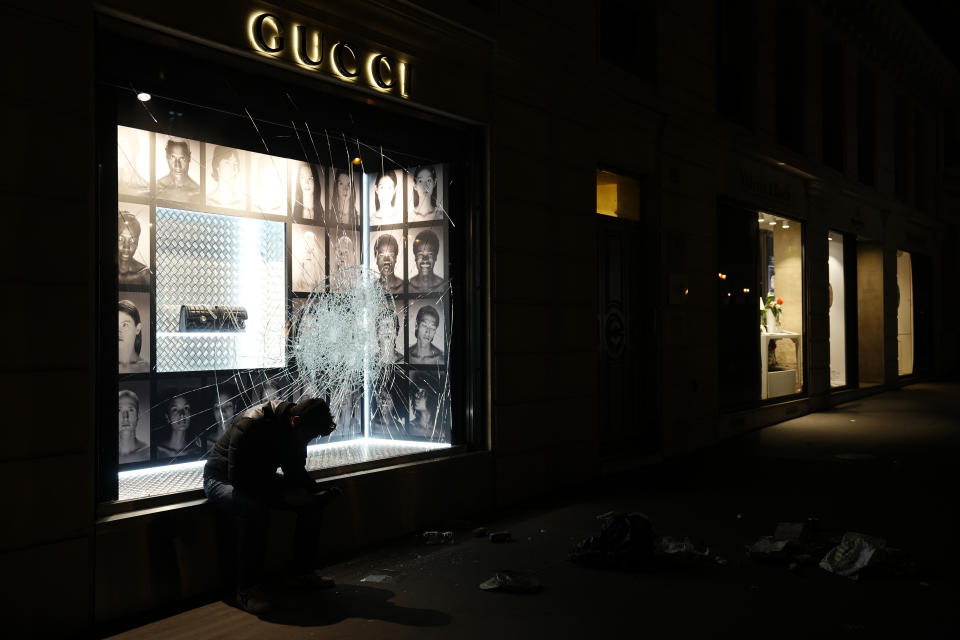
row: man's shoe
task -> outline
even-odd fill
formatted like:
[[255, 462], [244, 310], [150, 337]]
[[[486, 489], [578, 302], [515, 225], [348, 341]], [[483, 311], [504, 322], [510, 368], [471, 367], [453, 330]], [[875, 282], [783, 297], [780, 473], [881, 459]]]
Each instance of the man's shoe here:
[[236, 596], [237, 603], [241, 608], [250, 613], [256, 615], [260, 615], [268, 612], [271, 608], [271, 604], [262, 589], [256, 585], [245, 589], [238, 589]]
[[287, 577], [284, 582], [284, 586], [291, 589], [314, 590], [328, 589], [336, 586], [335, 581], [331, 578], [319, 575], [313, 572], [308, 573], [293, 575]]

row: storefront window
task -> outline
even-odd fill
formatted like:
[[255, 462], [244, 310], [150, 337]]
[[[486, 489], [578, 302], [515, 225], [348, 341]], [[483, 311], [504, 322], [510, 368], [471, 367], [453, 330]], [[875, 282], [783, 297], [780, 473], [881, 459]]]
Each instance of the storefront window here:
[[801, 393], [804, 387], [803, 366], [804, 293], [802, 224], [794, 220], [721, 198], [718, 202], [717, 267], [718, 404], [721, 412], [740, 411], [758, 406], [762, 402]]
[[802, 370], [803, 294], [802, 229], [798, 222], [760, 210], [757, 218], [761, 275], [760, 298], [760, 313], [761, 399], [767, 399], [799, 393], [803, 386]]
[[913, 272], [911, 254], [905, 251], [897, 250], [897, 287], [898, 295], [897, 318], [898, 370], [899, 375], [911, 375], [914, 371], [914, 337], [913, 280]]
[[[114, 54], [131, 49], [144, 54], [142, 68], [111, 55], [101, 93], [115, 110], [117, 267], [106, 287], [115, 287], [119, 315], [117, 380], [119, 435], [114, 436], [120, 500], [198, 488], [204, 458], [235, 416], [264, 402], [319, 397], [328, 400], [338, 428], [310, 446], [308, 468], [331, 467], [447, 447], [458, 442], [454, 374], [460, 349], [453, 301], [468, 255], [456, 226], [467, 219], [457, 187], [468, 183], [470, 158], [456, 148], [456, 137], [435, 124], [419, 125], [410, 118], [336, 99], [225, 68], [220, 75], [208, 64], [200, 74], [187, 56], [117, 40]], [[237, 93], [226, 97], [201, 85], [211, 73], [227, 86], [248, 86], [249, 104]]]
[[847, 384], [847, 353], [846, 330], [847, 320], [846, 313], [847, 301], [845, 271], [844, 239], [843, 234], [831, 231], [827, 235], [828, 253], [828, 296], [830, 383], [831, 387], [841, 387]]
[[602, 169], [597, 169], [596, 176], [597, 213], [603, 215], [636, 221], [640, 221], [641, 204], [640, 197], [641, 191], [639, 182], [633, 178]]

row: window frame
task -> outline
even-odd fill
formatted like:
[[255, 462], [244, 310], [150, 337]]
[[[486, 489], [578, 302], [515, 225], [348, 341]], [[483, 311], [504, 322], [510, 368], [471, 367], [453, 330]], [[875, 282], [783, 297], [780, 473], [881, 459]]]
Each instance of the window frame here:
[[[170, 504], [202, 497], [202, 492], [194, 490], [129, 501], [117, 502], [119, 458], [116, 443], [116, 395], [119, 379], [112, 313], [120, 287], [117, 279], [116, 222], [117, 202], [116, 127], [120, 122], [115, 89], [104, 87], [109, 61], [105, 59], [101, 44], [137, 38], [144, 49], [163, 50], [175, 49], [197, 62], [221, 65], [271, 87], [293, 84], [319, 102], [358, 104], [371, 102], [364, 92], [318, 81], [294, 70], [281, 69], [263, 62], [251, 63], [244, 57], [181, 39], [163, 32], [98, 14], [97, 19], [98, 52], [96, 56], [95, 117], [97, 266], [95, 311], [97, 318], [95, 373], [98, 391], [96, 399], [96, 499], [100, 513], [114, 513], [161, 504]], [[488, 449], [485, 391], [486, 367], [486, 273], [481, 264], [487, 252], [485, 213], [489, 135], [486, 125], [397, 99], [384, 99], [376, 105], [379, 122], [405, 122], [430, 130], [454, 132], [463, 149], [447, 163], [462, 185], [449, 193], [453, 206], [461, 207], [460, 230], [449, 224], [448, 242], [456, 246], [449, 262], [449, 280], [460, 290], [452, 293], [448, 326], [453, 336], [448, 357], [450, 389], [452, 444], [451, 448], [337, 468], [314, 470], [311, 475], [320, 477]], [[288, 306], [295, 297], [290, 290], [290, 235], [294, 219], [285, 215], [285, 298]], [[436, 147], [435, 140], [426, 145]]]

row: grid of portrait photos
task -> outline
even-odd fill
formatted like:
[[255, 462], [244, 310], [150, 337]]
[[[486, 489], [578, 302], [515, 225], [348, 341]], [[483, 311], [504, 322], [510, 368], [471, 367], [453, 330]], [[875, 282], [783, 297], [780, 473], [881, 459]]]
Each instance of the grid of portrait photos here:
[[449, 398], [450, 312], [450, 257], [446, 179], [447, 165], [431, 164], [400, 170], [387, 170], [367, 175], [370, 236], [368, 266], [377, 273], [396, 310], [395, 322], [377, 328], [383, 360], [395, 363], [382, 383], [371, 394], [371, 436], [406, 440], [450, 442], [451, 419]]
[[[447, 165], [438, 164], [392, 170], [366, 176], [352, 163], [331, 167], [118, 125], [118, 324], [119, 460], [121, 470], [204, 458], [235, 416], [268, 400], [299, 401], [302, 395], [285, 366], [284, 339], [299, 306], [312, 295], [337, 295], [339, 270], [366, 263], [378, 273], [396, 311], [394, 326], [378, 328], [383, 356], [391, 363], [385, 381], [370, 390], [369, 424], [364, 425], [364, 393], [348, 392], [331, 410], [338, 428], [321, 442], [371, 437], [450, 443], [451, 435], [449, 380], [450, 324]], [[264, 220], [283, 229], [285, 250], [279, 264], [240, 259], [244, 251], [265, 253], [264, 242], [223, 237], [226, 232], [245, 225]], [[369, 216], [369, 258], [362, 257], [364, 215]], [[193, 331], [196, 324], [216, 319], [208, 331]], [[361, 192], [364, 183], [371, 188], [366, 212]], [[234, 246], [235, 254], [217, 247]]]

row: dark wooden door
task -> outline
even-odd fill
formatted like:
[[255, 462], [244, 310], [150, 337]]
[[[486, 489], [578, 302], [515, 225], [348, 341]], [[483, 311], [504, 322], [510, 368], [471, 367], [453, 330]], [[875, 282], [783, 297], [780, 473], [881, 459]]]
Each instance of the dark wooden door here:
[[651, 301], [657, 290], [651, 275], [656, 270], [652, 268], [644, 270], [642, 266], [655, 264], [656, 256], [645, 245], [642, 225], [636, 222], [598, 216], [599, 332], [600, 336], [599, 383], [600, 455], [602, 459], [648, 452], [658, 445], [658, 415], [656, 379], [656, 340], [653, 329]]

